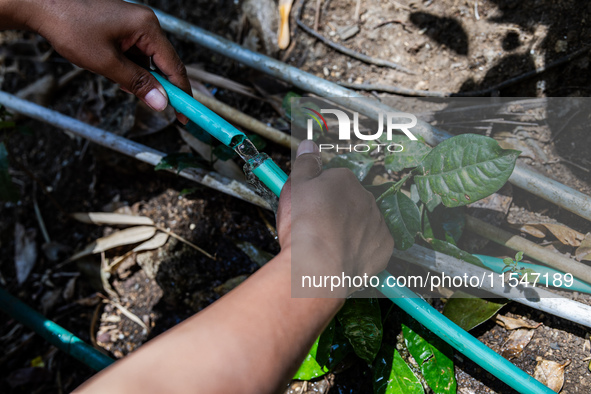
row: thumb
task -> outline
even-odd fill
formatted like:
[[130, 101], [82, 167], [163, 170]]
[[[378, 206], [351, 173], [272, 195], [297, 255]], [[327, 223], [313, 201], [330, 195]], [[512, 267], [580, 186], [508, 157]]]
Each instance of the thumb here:
[[145, 69], [141, 67], [124, 56], [121, 56], [117, 65], [108, 72], [103, 74], [108, 78], [119, 84], [123, 90], [135, 95], [152, 109], [156, 111], [161, 111], [165, 109], [168, 103], [168, 98], [164, 89], [156, 79]]
[[317, 177], [322, 171], [322, 163], [318, 146], [312, 140], [305, 140], [300, 143], [297, 152], [296, 157], [291, 174], [291, 177], [296, 181], [303, 181]]

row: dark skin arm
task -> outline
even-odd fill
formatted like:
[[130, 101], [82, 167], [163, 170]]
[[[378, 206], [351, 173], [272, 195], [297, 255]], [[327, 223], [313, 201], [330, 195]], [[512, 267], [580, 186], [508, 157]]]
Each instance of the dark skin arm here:
[[[318, 234], [322, 234], [323, 244], [331, 247], [335, 254], [311, 248], [308, 257], [314, 265], [328, 265], [349, 275], [365, 273], [372, 275], [384, 269], [393, 249], [393, 242], [376, 205], [350, 210], [360, 201], [369, 201], [370, 197], [349, 170], [329, 170], [322, 173], [317, 149], [307, 141], [302, 144], [290, 179], [282, 191], [278, 215], [278, 229], [281, 253], [255, 273], [240, 286], [204, 310], [146, 344], [135, 352], [98, 374], [78, 389], [77, 393], [272, 393], [281, 392], [294, 374], [314, 341], [345, 302], [343, 298], [291, 298], [292, 227], [309, 228], [308, 239], [302, 234], [297, 235], [298, 239], [311, 245], [317, 244]], [[310, 209], [295, 215], [291, 209], [293, 199], [297, 199]], [[346, 209], [347, 215], [333, 215], [336, 205]], [[366, 246], [370, 239], [380, 246], [378, 251]], [[291, 189], [291, 183], [296, 180], [298, 190]]]
[[[184, 65], [161, 29], [157, 18], [149, 8], [139, 5], [126, 3], [120, 0], [0, 0], [0, 29], [25, 29], [36, 32], [48, 40], [57, 52], [76, 65], [80, 67], [102, 75], [119, 84], [123, 90], [135, 95], [153, 109], [159, 111], [163, 110], [167, 104], [166, 92], [150, 73], [130, 60], [125, 54], [131, 52], [153, 58], [154, 63], [166, 76], [170, 81], [190, 94], [191, 90]], [[187, 122], [186, 116], [178, 114], [178, 118], [183, 124]]]

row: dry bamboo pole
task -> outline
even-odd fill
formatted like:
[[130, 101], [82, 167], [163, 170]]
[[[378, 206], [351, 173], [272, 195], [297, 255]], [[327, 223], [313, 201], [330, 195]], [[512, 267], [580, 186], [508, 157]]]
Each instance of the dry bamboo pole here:
[[591, 283], [591, 271], [590, 267], [582, 263], [559, 254], [550, 251], [522, 237], [503, 230], [471, 216], [466, 215], [466, 230], [471, 231], [492, 241], [516, 251], [521, 251], [525, 254], [549, 266], [574, 276], [588, 283]]
[[300, 141], [272, 127], [267, 125], [260, 121], [241, 112], [230, 106], [214, 98], [209, 97], [194, 88], [192, 91], [194, 98], [213, 111], [225, 119], [234, 124], [240, 126], [274, 142], [296, 151]]

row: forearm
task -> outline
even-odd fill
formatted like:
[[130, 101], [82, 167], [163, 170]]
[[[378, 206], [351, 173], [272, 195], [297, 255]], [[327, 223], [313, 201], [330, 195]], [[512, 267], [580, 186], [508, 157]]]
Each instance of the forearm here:
[[22, 29], [31, 30], [31, 21], [35, 15], [39, 12], [40, 7], [39, 0], [0, 0], [0, 30], [13, 29]]
[[290, 256], [288, 252], [279, 255], [253, 275], [239, 287], [203, 311], [146, 345], [135, 353], [105, 371], [81, 388], [81, 392], [138, 392], [147, 393], [168, 392], [247, 393], [278, 392], [293, 375], [314, 341], [342, 305], [343, 299], [303, 299], [291, 298], [291, 281]]

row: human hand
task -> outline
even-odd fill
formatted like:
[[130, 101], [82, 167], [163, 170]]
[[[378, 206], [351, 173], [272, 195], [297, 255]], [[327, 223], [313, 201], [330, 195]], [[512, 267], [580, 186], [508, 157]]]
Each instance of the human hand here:
[[330, 169], [323, 172], [318, 147], [311, 141], [303, 141], [300, 145], [292, 173], [281, 193], [278, 212], [278, 234], [282, 252], [289, 251], [292, 256], [292, 264], [302, 264], [306, 270], [310, 268], [315, 274], [359, 276], [375, 274], [385, 269], [394, 247], [394, 242], [372, 194], [364, 189], [352, 172], [347, 169]]
[[[120, 0], [98, 0], [90, 1], [68, 0], [56, 0], [49, 2], [42, 0], [34, 0], [20, 11], [29, 14], [26, 23], [28, 28], [40, 34], [50, 42], [57, 52], [78, 66], [102, 75], [119, 84], [123, 90], [135, 95], [156, 111], [164, 110], [168, 102], [165, 90], [149, 72], [126, 57], [125, 52], [135, 52], [152, 58], [154, 63], [172, 83], [191, 94], [191, 88], [183, 64], [163, 32], [155, 15], [149, 8], [139, 5], [127, 3]], [[183, 115], [177, 114], [179, 121], [186, 124], [188, 119]]]

